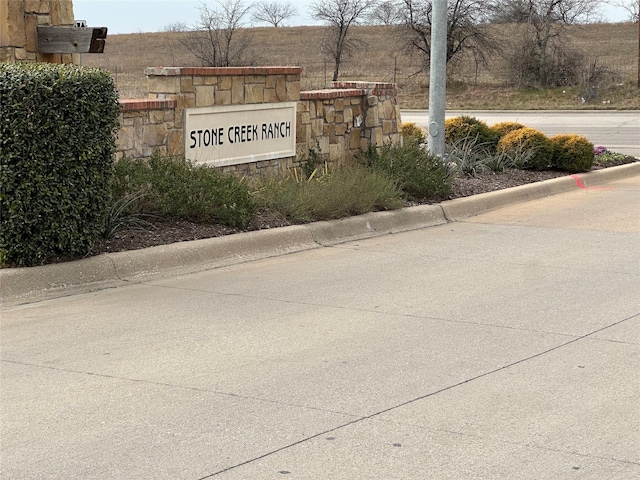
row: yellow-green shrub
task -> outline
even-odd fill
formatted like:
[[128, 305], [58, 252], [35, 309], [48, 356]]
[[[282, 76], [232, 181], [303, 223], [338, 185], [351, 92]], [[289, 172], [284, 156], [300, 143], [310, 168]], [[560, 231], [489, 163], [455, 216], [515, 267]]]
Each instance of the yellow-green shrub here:
[[517, 122], [508, 121], [504, 121], [506, 122], [502, 122], [492, 125], [490, 128], [499, 135], [500, 139], [501, 138], [512, 131], [527, 127], [527, 126]]
[[553, 145], [549, 139], [541, 132], [532, 128], [527, 127], [515, 130], [507, 134], [498, 141], [498, 151], [510, 154], [517, 154], [523, 152], [531, 152], [531, 156], [524, 168], [531, 168], [537, 170], [544, 170], [553, 166]]
[[550, 139], [554, 147], [553, 162], [554, 166], [560, 169], [572, 172], [581, 172], [590, 170], [595, 160], [594, 145], [584, 137], [574, 134], [561, 134], [555, 136]]
[[419, 127], [413, 122], [403, 122], [401, 129], [402, 136], [404, 141], [407, 142], [419, 144], [426, 142], [426, 138], [423, 129]]
[[449, 144], [457, 143], [468, 139], [475, 140], [476, 145], [482, 145], [490, 150], [494, 150], [499, 138], [499, 134], [491, 129], [485, 122], [474, 117], [467, 116], [462, 116], [452, 118], [445, 120], [445, 142]]

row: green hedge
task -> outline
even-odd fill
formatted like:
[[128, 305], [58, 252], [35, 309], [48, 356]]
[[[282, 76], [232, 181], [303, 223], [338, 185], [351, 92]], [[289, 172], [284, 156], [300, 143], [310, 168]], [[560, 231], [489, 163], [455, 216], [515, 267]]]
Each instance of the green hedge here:
[[109, 195], [109, 182], [112, 169], [119, 110], [117, 90], [108, 73], [95, 69], [87, 69], [69, 65], [2, 63], [0, 67], [0, 263], [4, 265], [33, 266], [59, 256], [85, 255], [100, 236]]

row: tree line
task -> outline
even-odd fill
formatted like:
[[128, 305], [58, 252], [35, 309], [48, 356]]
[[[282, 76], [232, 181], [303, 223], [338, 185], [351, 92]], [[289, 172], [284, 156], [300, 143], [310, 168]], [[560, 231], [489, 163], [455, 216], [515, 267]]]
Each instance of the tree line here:
[[[604, 3], [615, 4], [629, 11], [629, 20], [638, 22], [638, 0], [622, 0], [615, 2], [604, 2], [600, 0], [449, 0], [448, 5], [447, 45], [446, 62], [474, 61], [477, 66], [485, 65], [490, 57], [500, 55], [506, 60], [511, 83], [521, 86], [558, 87], [578, 84], [586, 69], [592, 78], [602, 74], [602, 68], [595, 65], [587, 65], [582, 53], [572, 50], [566, 41], [566, 26], [589, 23], [600, 19], [599, 12]], [[318, 0], [310, 4], [309, 15], [326, 26], [323, 40], [320, 46], [322, 52], [333, 64], [333, 82], [339, 79], [341, 67], [349, 56], [356, 54], [363, 47], [362, 42], [352, 35], [352, 27], [358, 25], [395, 25], [395, 40], [401, 49], [412, 54], [418, 54], [421, 60], [421, 71], [428, 71], [430, 65], [432, 4], [431, 0]], [[291, 2], [275, 1], [248, 2], [244, 0], [214, 0], [209, 7], [205, 2], [199, 8], [199, 19], [195, 25], [171, 24], [166, 30], [189, 32], [180, 40], [186, 48], [206, 66], [237, 66], [251, 64], [252, 31], [246, 28], [249, 21], [268, 24], [275, 28], [281, 27], [299, 14], [298, 9]], [[508, 42], [496, 35], [490, 27], [497, 24], [510, 24], [512, 33]]]

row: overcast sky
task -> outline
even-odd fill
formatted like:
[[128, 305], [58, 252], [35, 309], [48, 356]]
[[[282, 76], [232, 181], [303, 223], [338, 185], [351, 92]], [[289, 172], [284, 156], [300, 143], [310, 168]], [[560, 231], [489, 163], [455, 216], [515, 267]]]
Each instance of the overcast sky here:
[[[107, 26], [110, 34], [162, 31], [165, 27], [173, 23], [181, 22], [191, 26], [197, 21], [201, 1], [185, 0], [73, 0], [75, 18], [87, 21], [88, 26]], [[299, 15], [288, 22], [288, 25], [314, 25], [314, 20], [310, 18], [309, 7], [313, 0], [290, 1], [298, 8]], [[602, 9], [602, 14], [605, 21], [614, 22], [624, 21], [628, 18], [628, 14], [624, 9], [608, 6]], [[206, 4], [213, 5], [211, 0]]]

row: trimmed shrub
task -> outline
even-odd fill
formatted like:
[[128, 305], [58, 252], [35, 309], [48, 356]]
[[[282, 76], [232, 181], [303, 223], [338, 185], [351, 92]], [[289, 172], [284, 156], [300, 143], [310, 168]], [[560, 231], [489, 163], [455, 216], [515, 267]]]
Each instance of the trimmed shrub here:
[[550, 168], [553, 164], [553, 146], [550, 140], [541, 132], [532, 128], [525, 127], [511, 132], [502, 137], [498, 144], [498, 151], [506, 153], [508, 155], [520, 155], [525, 152], [531, 153], [527, 163], [522, 167], [537, 170], [544, 170]]
[[490, 128], [499, 135], [499, 138], [501, 138], [507, 134], [515, 130], [527, 127], [521, 123], [509, 121], [504, 121], [506, 122], [502, 122], [492, 125]]
[[562, 134], [554, 136], [550, 140], [554, 147], [553, 154], [553, 165], [557, 168], [571, 172], [582, 172], [590, 170], [595, 160], [594, 145], [590, 142], [585, 137], [574, 134]]
[[12, 63], [0, 63], [0, 208], [2, 215], [0, 222], [0, 263], [6, 265], [29, 266], [41, 264], [55, 257], [85, 255], [100, 237], [103, 229], [103, 220], [109, 199], [109, 188], [118, 122], [119, 108], [117, 91], [110, 75], [104, 71], [67, 65]]
[[230, 226], [244, 228], [252, 218], [254, 210], [253, 200], [247, 183], [232, 174], [204, 165], [196, 165], [189, 161], [179, 158], [154, 155], [149, 160], [136, 160], [125, 158], [116, 162], [112, 196], [116, 200], [133, 196], [138, 199], [130, 205], [131, 213], [138, 214], [160, 215], [197, 222], [210, 221]]
[[422, 128], [418, 127], [414, 122], [404, 122], [402, 124], [401, 131], [404, 142], [411, 143], [421, 144], [427, 141], [425, 134]]
[[459, 142], [465, 139], [470, 138], [474, 140], [477, 146], [481, 146], [490, 151], [495, 151], [496, 146], [500, 136], [497, 132], [491, 129], [484, 121], [468, 116], [462, 116], [452, 118], [445, 120], [445, 143], [454, 143]]
[[378, 149], [371, 147], [364, 155], [364, 159], [367, 165], [376, 171], [383, 172], [395, 181], [396, 183], [409, 198], [418, 199], [432, 199], [437, 200], [445, 198], [452, 192], [452, 173], [445, 163], [437, 156], [432, 155], [418, 144], [409, 143], [403, 146], [395, 145], [386, 145]]

